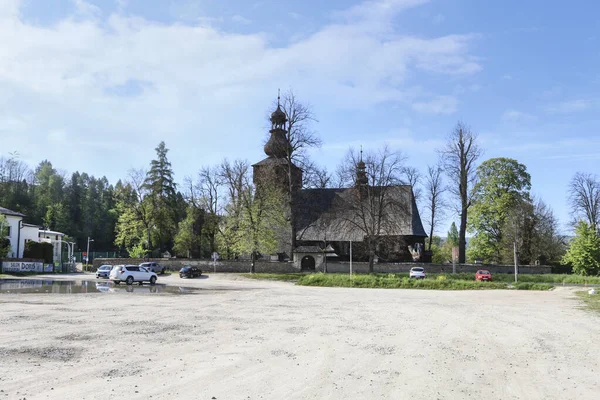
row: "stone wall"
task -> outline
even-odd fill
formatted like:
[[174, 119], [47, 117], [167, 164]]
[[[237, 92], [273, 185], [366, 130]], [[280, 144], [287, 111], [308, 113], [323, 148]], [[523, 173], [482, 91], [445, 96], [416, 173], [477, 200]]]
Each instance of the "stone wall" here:
[[[216, 270], [216, 272], [243, 273], [250, 272], [251, 264], [251, 260], [229, 260], [213, 262], [208, 260], [182, 259], [135, 259], [131, 258], [125, 259], [116, 259], [98, 258], [93, 260], [93, 267], [94, 271], [101, 265], [119, 265], [124, 264], [133, 265], [137, 265], [144, 262], [155, 262], [172, 270], [178, 270], [184, 266], [194, 266], [199, 267], [204, 271], [210, 272]], [[299, 272], [291, 262], [283, 262], [255, 261], [255, 271], [263, 273], [286, 273]]]
[[[173, 270], [178, 270], [182, 267], [187, 265], [200, 267], [204, 271], [210, 272], [215, 270], [214, 262], [207, 260], [181, 259], [114, 259], [98, 258], [93, 260], [93, 269], [97, 269], [100, 265], [139, 264], [143, 262], [153, 261]], [[408, 273], [412, 267], [424, 267], [426, 272], [435, 273], [445, 272], [452, 273], [452, 264], [402, 263], [379, 263], [374, 265], [374, 273]], [[300, 268], [295, 266], [293, 262], [282, 262], [256, 261], [255, 266], [256, 272], [269, 273], [287, 273], [300, 272]], [[480, 269], [486, 269], [493, 273], [514, 273], [514, 266], [510, 265], [456, 264], [456, 272], [474, 273]], [[216, 272], [244, 273], [250, 272], [251, 260], [222, 260], [216, 262]], [[519, 273], [530, 274], [546, 274], [551, 272], [551, 266], [519, 266]], [[328, 262], [327, 269], [329, 273], [348, 273], [350, 267], [349, 262]], [[362, 262], [353, 262], [353, 273], [368, 273], [368, 263]]]

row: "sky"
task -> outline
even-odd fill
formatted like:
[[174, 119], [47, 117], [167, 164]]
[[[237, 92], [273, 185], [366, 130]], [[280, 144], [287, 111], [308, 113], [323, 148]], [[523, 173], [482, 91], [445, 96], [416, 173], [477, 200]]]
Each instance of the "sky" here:
[[[279, 90], [293, 90], [298, 98], [311, 106], [318, 120], [314, 127], [324, 144], [310, 153], [313, 160], [333, 172], [350, 147], [376, 151], [385, 144], [407, 156], [407, 164], [424, 172], [438, 160], [437, 152], [459, 120], [471, 127], [484, 151], [481, 161], [495, 157], [510, 157], [526, 165], [532, 179], [532, 192], [552, 207], [565, 232], [569, 230], [568, 183], [576, 171], [596, 173], [600, 154], [600, 32], [596, 26], [600, 3], [594, 0], [567, 2], [540, 0], [302, 0], [0, 0], [0, 157], [16, 151], [32, 168], [45, 158], [66, 174], [77, 171], [107, 177], [111, 183], [126, 177], [129, 169], [147, 167], [160, 140], [166, 142], [177, 181], [196, 174], [202, 166], [240, 158], [255, 162], [264, 158], [263, 145], [268, 129], [266, 118]], [[451, 221], [459, 219], [451, 213], [437, 232], [445, 236]]]

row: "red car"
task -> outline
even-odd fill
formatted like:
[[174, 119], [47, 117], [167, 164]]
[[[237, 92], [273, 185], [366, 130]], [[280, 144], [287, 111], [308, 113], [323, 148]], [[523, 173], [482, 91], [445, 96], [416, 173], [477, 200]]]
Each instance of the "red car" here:
[[475, 280], [478, 281], [492, 281], [492, 277], [491, 273], [487, 270], [478, 270], [475, 275]]

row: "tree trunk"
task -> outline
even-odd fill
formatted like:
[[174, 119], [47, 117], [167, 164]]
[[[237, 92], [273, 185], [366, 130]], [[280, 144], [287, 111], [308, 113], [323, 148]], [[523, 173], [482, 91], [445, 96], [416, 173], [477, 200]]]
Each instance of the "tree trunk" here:
[[253, 250], [251, 257], [251, 273], [255, 273], [255, 262], [256, 254]]
[[374, 254], [369, 254], [369, 260], [368, 273], [370, 274], [374, 273]]
[[466, 236], [467, 214], [467, 207], [463, 204], [461, 215], [460, 227], [459, 232], [459, 252], [458, 263], [463, 265], [466, 261]]
[[433, 198], [432, 201], [431, 208], [432, 212], [431, 219], [431, 224], [429, 240], [429, 249], [428, 249], [431, 253], [432, 247], [433, 235], [434, 231], [435, 211], [435, 206]]

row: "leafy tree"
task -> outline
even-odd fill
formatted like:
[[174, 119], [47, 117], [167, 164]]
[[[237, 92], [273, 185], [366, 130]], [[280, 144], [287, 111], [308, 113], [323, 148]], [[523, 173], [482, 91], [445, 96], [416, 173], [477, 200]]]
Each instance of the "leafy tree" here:
[[0, 214], [0, 258], [6, 257], [11, 249], [11, 245], [10, 240], [5, 236], [8, 236], [8, 222], [6, 217], [2, 214]]
[[151, 232], [153, 225], [152, 215], [150, 211], [149, 202], [147, 198], [148, 192], [143, 184], [144, 171], [138, 170], [130, 170], [130, 180], [124, 185], [120, 182], [117, 183], [115, 194], [116, 200], [115, 211], [118, 216], [115, 232], [116, 232], [115, 245], [121, 248], [125, 248], [130, 254], [135, 248], [138, 253], [140, 247], [146, 249], [146, 254], [152, 250], [152, 241]]
[[201, 257], [200, 249], [201, 247], [200, 241], [202, 233], [204, 214], [203, 210], [191, 205], [188, 208], [187, 215], [185, 219], [178, 224], [178, 231], [174, 239], [174, 250], [176, 255], [182, 257]]
[[219, 221], [219, 230], [218, 241], [221, 251], [225, 253], [227, 258], [230, 259], [237, 255], [239, 250], [238, 241], [243, 235], [241, 223], [244, 207], [245, 189], [250, 180], [249, 173], [249, 163], [245, 160], [236, 160], [232, 162], [224, 159], [219, 168], [222, 181], [225, 188], [223, 216]]
[[575, 237], [571, 242], [569, 247], [563, 258], [563, 262], [572, 265], [574, 273], [584, 275], [600, 275], [600, 238], [597, 233], [596, 228], [592, 226], [585, 221], [581, 221], [577, 224]]
[[446, 144], [439, 152], [446, 172], [450, 180], [449, 187], [450, 192], [458, 199], [460, 205], [458, 209], [460, 217], [459, 242], [458, 246], [459, 250], [459, 263], [465, 263], [466, 255], [466, 235], [468, 216], [468, 212], [471, 205], [471, 194], [470, 189], [474, 184], [476, 176], [475, 173], [476, 163], [482, 152], [477, 143], [477, 135], [463, 124], [459, 122], [452, 133], [448, 137]]
[[236, 252], [241, 253], [251, 254], [252, 258], [251, 272], [255, 272], [255, 259], [260, 254], [269, 254], [274, 252], [278, 247], [279, 232], [287, 226], [287, 222], [284, 217], [284, 210], [286, 201], [278, 190], [267, 190], [263, 189], [259, 190], [247, 180], [241, 193], [241, 212], [235, 247]]
[[439, 236], [434, 236], [427, 239], [426, 243], [432, 252], [432, 262], [439, 264], [445, 263], [451, 260], [451, 250], [452, 248], [446, 239], [445, 243]]
[[459, 233], [456, 226], [455, 222], [452, 222], [451, 226], [447, 234], [447, 241], [451, 246], [452, 247], [458, 247], [459, 241]]
[[150, 169], [147, 173], [144, 182], [144, 186], [148, 193], [148, 204], [149, 210], [153, 224], [152, 231], [154, 238], [153, 242], [159, 251], [169, 250], [172, 249], [172, 242], [177, 230], [178, 217], [176, 185], [174, 181], [172, 168], [167, 156], [168, 150], [164, 142], [161, 142], [156, 149], [157, 158], [151, 161]]
[[[476, 233], [470, 245], [470, 257], [499, 262], [503, 261], [502, 252], [504, 235], [509, 228], [506, 224], [510, 217], [519, 216], [523, 217], [528, 213], [521, 210], [531, 203], [529, 192], [531, 187], [530, 176], [527, 172], [525, 165], [519, 163], [515, 160], [507, 158], [493, 158], [482, 163], [477, 169], [477, 182], [473, 190], [473, 194], [469, 230]], [[513, 218], [512, 222], [515, 227], [519, 226], [519, 222]], [[521, 226], [521, 232], [528, 231]]]

